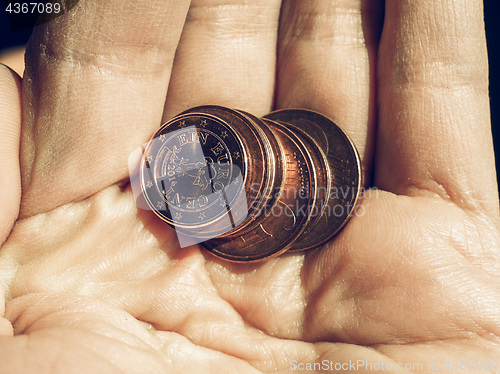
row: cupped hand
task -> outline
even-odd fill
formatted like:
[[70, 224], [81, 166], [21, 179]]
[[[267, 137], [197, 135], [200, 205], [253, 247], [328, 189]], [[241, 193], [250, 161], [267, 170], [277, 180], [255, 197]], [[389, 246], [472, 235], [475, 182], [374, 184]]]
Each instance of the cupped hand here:
[[[2, 157], [0, 243], [0, 283], [5, 304], [0, 302], [0, 373], [146, 372], [233, 373], [315, 371], [364, 372], [378, 364], [386, 371], [450, 372], [453, 362], [466, 365], [467, 372], [492, 372], [500, 354], [500, 250], [498, 198], [489, 118], [486, 51], [481, 1], [367, 0], [354, 1], [232, 0], [107, 1], [83, 0], [69, 13], [37, 28], [27, 47], [25, 76], [21, 79], [4, 67], [0, 71], [0, 153]], [[200, 104], [218, 104], [262, 115], [273, 109], [296, 107], [314, 109], [332, 118], [352, 137], [360, 152], [364, 166], [367, 189], [357, 214], [329, 244], [306, 253], [288, 254], [257, 264], [231, 264], [214, 258], [196, 246], [179, 248], [173, 231], [148, 212], [137, 209], [128, 180], [128, 156], [166, 120], [184, 109]]]

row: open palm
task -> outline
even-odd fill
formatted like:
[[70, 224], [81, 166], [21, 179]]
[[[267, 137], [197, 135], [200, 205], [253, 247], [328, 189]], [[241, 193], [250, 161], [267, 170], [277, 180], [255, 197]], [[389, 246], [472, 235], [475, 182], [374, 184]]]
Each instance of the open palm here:
[[[469, 372], [492, 371], [493, 360], [500, 358], [500, 247], [498, 201], [489, 122], [486, 58], [481, 1], [388, 0], [384, 1], [274, 0], [112, 1], [82, 0], [72, 12], [38, 28], [28, 45], [26, 71], [22, 82], [6, 69], [1, 70], [0, 142], [3, 164], [0, 233], [0, 281], [7, 306], [0, 323], [0, 372], [66, 373], [71, 372], [175, 372], [218, 373], [291, 372], [300, 369], [364, 372], [370, 364], [422, 372], [429, 371], [429, 361], [444, 373], [457, 360], [463, 360]], [[128, 181], [127, 157], [153, 133], [163, 120], [200, 103], [224, 105], [262, 115], [275, 108], [304, 107], [326, 114], [351, 135], [362, 156], [367, 184], [380, 188], [366, 192], [357, 215], [327, 246], [305, 253], [289, 254], [258, 264], [230, 264], [212, 257], [197, 246], [179, 249], [173, 232], [150, 212], [137, 209]]]

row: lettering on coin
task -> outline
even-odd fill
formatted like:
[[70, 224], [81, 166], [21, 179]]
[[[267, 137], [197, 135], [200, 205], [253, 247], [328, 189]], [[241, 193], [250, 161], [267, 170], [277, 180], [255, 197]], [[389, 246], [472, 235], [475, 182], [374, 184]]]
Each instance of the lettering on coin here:
[[[236, 200], [236, 195], [244, 191], [243, 180], [244, 166], [241, 156], [242, 152], [241, 143], [230, 128], [212, 118], [201, 118], [193, 115], [174, 120], [169, 131], [159, 132], [157, 136], [158, 141], [150, 146], [148, 153], [157, 156], [153, 158], [147, 156], [147, 169], [153, 173], [152, 178], [156, 183], [159, 195], [166, 203], [160, 208], [158, 203], [157, 209], [166, 209], [166, 219], [171, 220], [175, 218], [177, 228], [184, 225], [197, 227], [201, 224], [206, 224], [227, 212], [232, 202]], [[149, 189], [155, 185], [149, 180], [144, 185]], [[238, 157], [239, 161], [232, 157], [235, 152]]]

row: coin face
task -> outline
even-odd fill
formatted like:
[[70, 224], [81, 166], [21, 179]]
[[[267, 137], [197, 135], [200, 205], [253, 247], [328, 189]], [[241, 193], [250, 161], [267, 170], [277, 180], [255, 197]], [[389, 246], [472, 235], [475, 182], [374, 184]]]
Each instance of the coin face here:
[[[246, 151], [238, 136], [224, 121], [209, 115], [192, 114], [179, 117], [163, 126], [152, 138], [145, 149], [141, 173], [142, 188], [148, 204], [163, 220], [181, 230], [193, 234], [218, 222], [241, 203], [240, 195], [245, 195], [246, 163]], [[232, 227], [242, 221], [240, 217], [231, 223]], [[219, 233], [211, 231], [214, 235]]]
[[310, 137], [326, 156], [326, 165], [328, 169], [329, 185], [327, 200], [320, 217], [308, 235], [302, 238], [302, 242], [296, 242], [297, 250], [300, 243], [305, 248], [309, 248], [323, 244], [333, 237], [350, 219], [357, 203], [362, 183], [361, 165], [359, 156], [353, 143], [343, 131], [330, 119], [318, 113], [302, 109], [287, 109], [273, 112], [264, 117], [284, 124], [289, 127]]

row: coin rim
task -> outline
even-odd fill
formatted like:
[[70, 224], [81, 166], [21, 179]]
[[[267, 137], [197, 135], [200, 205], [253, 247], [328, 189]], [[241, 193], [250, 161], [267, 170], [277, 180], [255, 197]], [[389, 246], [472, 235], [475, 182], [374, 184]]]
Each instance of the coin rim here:
[[[352, 205], [350, 211], [344, 215], [343, 221], [334, 229], [329, 232], [327, 231], [324, 237], [316, 236], [316, 242], [303, 250], [305, 250], [323, 245], [343, 229], [352, 217], [352, 214], [360, 200], [361, 190], [363, 183], [362, 165], [358, 151], [352, 140], [333, 120], [322, 114], [312, 110], [297, 108], [284, 109], [276, 110], [265, 115], [263, 118], [268, 118], [277, 121], [309, 135], [316, 143], [326, 156], [328, 167], [332, 174], [331, 160], [329, 156], [329, 148], [328, 143], [326, 148], [321, 146], [321, 142], [313, 137], [315, 131], [308, 132], [304, 130], [298, 122], [303, 121], [307, 121], [313, 123], [321, 129], [326, 136], [328, 142], [330, 143], [332, 135], [331, 128], [337, 129], [350, 152], [357, 170], [356, 177], [357, 175], [356, 191], [350, 201]], [[306, 117], [311, 115], [320, 119], [318, 122]], [[336, 200], [329, 197], [328, 204]], [[328, 222], [328, 216], [324, 214], [326, 222]], [[326, 224], [326, 227], [334, 227], [334, 226]], [[330, 177], [332, 184], [335, 179]], [[319, 225], [321, 221], [316, 224]]]

